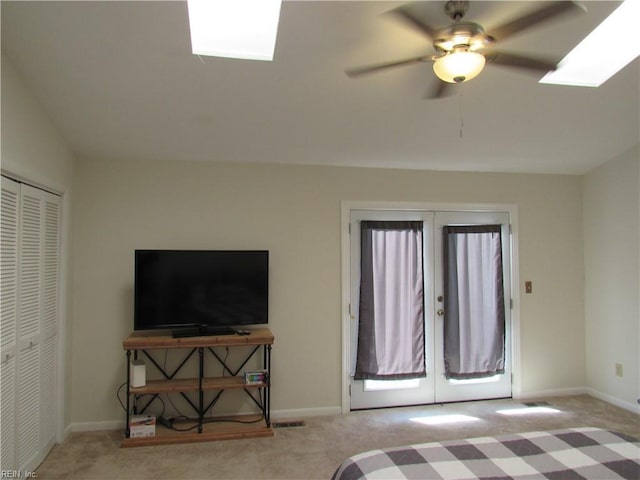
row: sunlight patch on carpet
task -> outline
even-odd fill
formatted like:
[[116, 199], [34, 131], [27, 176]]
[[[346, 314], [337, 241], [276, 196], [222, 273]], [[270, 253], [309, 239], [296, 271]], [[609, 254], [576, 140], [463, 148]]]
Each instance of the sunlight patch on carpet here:
[[449, 414], [447, 415], [438, 415], [418, 417], [411, 418], [410, 420], [414, 422], [432, 426], [435, 425], [456, 424], [461, 423], [471, 422], [480, 420], [479, 418], [471, 416], [459, 414]]
[[561, 411], [551, 407], [545, 406], [525, 406], [527, 407], [500, 410], [496, 412], [503, 415], [522, 416], [534, 414], [555, 414], [562, 413]]

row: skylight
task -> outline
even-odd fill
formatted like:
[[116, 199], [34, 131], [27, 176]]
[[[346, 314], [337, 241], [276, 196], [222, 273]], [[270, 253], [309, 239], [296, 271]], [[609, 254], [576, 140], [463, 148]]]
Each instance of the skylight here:
[[281, 4], [281, 0], [188, 0], [188, 11], [191, 34], [192, 52], [198, 55], [269, 61], [273, 60]]
[[626, 0], [607, 18], [563, 59], [554, 72], [550, 72], [541, 79], [539, 83], [581, 86], [598, 87], [637, 57], [640, 53], [640, 42], [637, 37], [637, 20], [640, 15], [640, 0]]

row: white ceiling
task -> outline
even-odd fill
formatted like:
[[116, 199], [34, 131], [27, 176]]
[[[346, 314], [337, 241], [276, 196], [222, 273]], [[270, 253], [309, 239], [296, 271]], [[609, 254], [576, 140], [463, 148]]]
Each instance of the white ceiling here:
[[[274, 61], [264, 62], [193, 56], [190, 49], [186, 2], [159, 1], [91, 2], [2, 2], [2, 48], [79, 158], [278, 163], [391, 167], [421, 169], [581, 174], [625, 151], [639, 142], [639, 63], [637, 59], [598, 89], [537, 84], [538, 77], [490, 65], [478, 78], [462, 86], [462, 95], [429, 101], [422, 98], [433, 79], [430, 63], [408, 66], [356, 79], [346, 77], [345, 68], [417, 56], [432, 51], [421, 35], [384, 13], [402, 2], [358, 1], [284, 1], [282, 8]], [[510, 38], [495, 49], [562, 57], [617, 6], [619, 2], [586, 2], [588, 13], [553, 22]], [[466, 19], [481, 22], [487, 30], [533, 6], [538, 2], [488, 2], [473, 1]], [[431, 25], [449, 25], [441, 0], [424, 6]]]

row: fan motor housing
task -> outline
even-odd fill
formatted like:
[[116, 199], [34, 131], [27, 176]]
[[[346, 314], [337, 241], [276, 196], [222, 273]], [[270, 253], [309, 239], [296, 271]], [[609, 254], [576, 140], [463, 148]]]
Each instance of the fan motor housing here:
[[473, 51], [484, 48], [492, 42], [492, 38], [484, 33], [484, 29], [478, 24], [474, 22], [461, 22], [449, 26], [440, 31], [437, 38], [433, 41], [433, 45], [436, 51], [445, 52], [453, 51], [457, 47], [467, 47], [468, 50]]

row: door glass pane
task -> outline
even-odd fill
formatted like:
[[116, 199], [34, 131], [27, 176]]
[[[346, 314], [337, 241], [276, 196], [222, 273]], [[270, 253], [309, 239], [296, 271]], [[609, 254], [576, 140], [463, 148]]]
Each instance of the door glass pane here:
[[364, 391], [375, 391], [392, 390], [407, 389], [418, 388], [420, 384], [420, 380], [416, 378], [417, 379], [389, 380], [364, 380]]
[[448, 379], [448, 382], [453, 385], [470, 385], [475, 384], [492, 383], [500, 381], [500, 375], [495, 375], [493, 376], [480, 378], [466, 379]]
[[444, 350], [445, 376], [449, 379], [470, 379], [490, 377], [504, 372], [505, 356], [505, 315], [502, 262], [501, 225], [485, 225], [483, 226], [445, 226], [443, 230], [445, 307], [444, 312]]
[[426, 376], [424, 344], [424, 283], [422, 249], [423, 222], [381, 221], [361, 221], [361, 271], [358, 340], [355, 379], [396, 380]]

